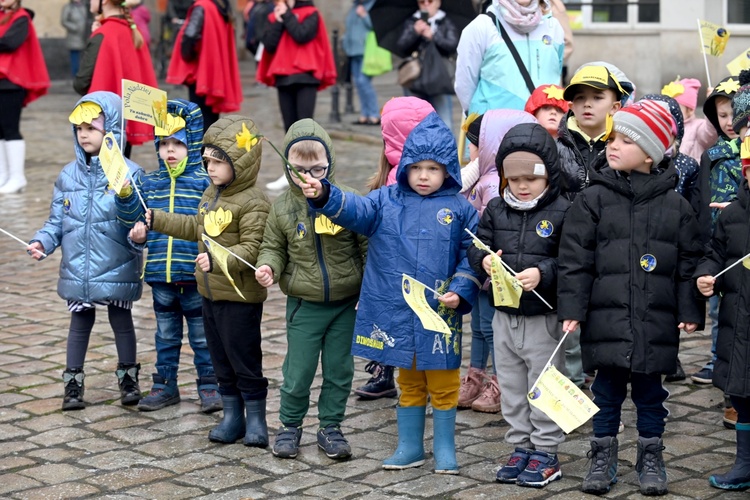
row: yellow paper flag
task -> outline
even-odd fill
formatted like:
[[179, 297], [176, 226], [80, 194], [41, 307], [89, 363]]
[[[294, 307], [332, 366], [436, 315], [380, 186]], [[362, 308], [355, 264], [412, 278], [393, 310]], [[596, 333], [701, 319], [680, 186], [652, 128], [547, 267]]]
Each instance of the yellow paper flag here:
[[128, 168], [120, 149], [114, 134], [110, 132], [104, 136], [101, 148], [99, 154], [99, 158], [104, 172], [109, 182], [110, 186], [116, 193], [120, 193], [128, 176]]
[[738, 75], [743, 70], [750, 69], [750, 48], [749, 48], [741, 53], [726, 65], [730, 75]]
[[571, 432], [589, 420], [599, 409], [579, 388], [551, 364], [542, 375], [527, 396], [530, 403], [542, 411], [551, 419], [566, 433]]
[[228, 280], [240, 297], [245, 300], [245, 297], [236, 285], [228, 270], [227, 260], [230, 254], [230, 252], [222, 246], [218, 244], [214, 244], [212, 240], [205, 235], [202, 235], [203, 242], [210, 251], [213, 262], [218, 264], [220, 268]]
[[451, 335], [450, 329], [444, 320], [440, 317], [436, 311], [432, 309], [426, 299], [425, 294], [426, 286], [417, 280], [406, 275], [402, 275], [402, 293], [406, 302], [419, 318], [424, 328], [427, 330], [437, 331], [449, 336]]
[[492, 253], [491, 278], [491, 282], [493, 290], [494, 306], [505, 306], [513, 308], [518, 308], [520, 304], [520, 298], [523, 292], [523, 288], [519, 281], [506, 270], [497, 254]]
[[163, 128], [167, 120], [167, 113], [166, 109], [167, 93], [159, 89], [144, 84], [129, 80], [122, 79], [123, 111], [123, 119], [145, 123]]
[[724, 53], [730, 34], [728, 30], [721, 26], [702, 20], [700, 20], [700, 31], [704, 54], [715, 56], [720, 56]]

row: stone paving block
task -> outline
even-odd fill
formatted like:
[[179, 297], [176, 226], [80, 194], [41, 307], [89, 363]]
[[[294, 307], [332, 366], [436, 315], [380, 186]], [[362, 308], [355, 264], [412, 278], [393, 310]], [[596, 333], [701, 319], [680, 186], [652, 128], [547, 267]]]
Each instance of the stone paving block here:
[[249, 471], [246, 468], [238, 466], [214, 466], [202, 470], [194, 471], [179, 476], [175, 479], [176, 481], [212, 491], [218, 491], [232, 488], [233, 489], [243, 485], [250, 485], [258, 481], [265, 480], [267, 476]]
[[82, 450], [66, 448], [55, 448], [41, 448], [26, 452], [27, 456], [39, 459], [46, 462], [60, 462], [69, 461], [75, 464], [79, 458], [87, 454]]
[[117, 429], [107, 432], [107, 437], [123, 443], [134, 444], [141, 444], [160, 440], [165, 437], [164, 433], [153, 431], [139, 427], [136, 428], [130, 427], [129, 428]]
[[132, 415], [133, 412], [124, 408], [124, 407], [112, 405], [90, 405], [82, 410], [72, 412], [68, 412], [68, 415], [81, 421], [88, 424], [99, 421], [127, 415]]
[[91, 476], [93, 473], [84, 469], [67, 464], [46, 464], [36, 467], [30, 467], [18, 473], [48, 484], [56, 484], [68, 481], [76, 481]]
[[98, 438], [93, 438], [91, 439], [84, 439], [68, 443], [69, 446], [83, 450], [90, 453], [96, 453], [103, 452], [115, 449], [120, 449], [126, 446], [126, 444], [113, 441], [108, 439]]
[[337, 479], [346, 479], [366, 474], [370, 474], [377, 471], [382, 470], [382, 462], [374, 460], [355, 457], [349, 461], [337, 462], [320, 470], [321, 473]]
[[3, 474], [2, 479], [0, 482], [0, 495], [38, 487], [43, 486], [43, 484], [25, 476], [14, 473]]
[[179, 418], [173, 420], [165, 421], [150, 427], [151, 430], [161, 431], [169, 435], [178, 435], [205, 429], [207, 433], [209, 429], [217, 425], [216, 417], [211, 415], [206, 414], [194, 414], [184, 415]]
[[[142, 426], [145, 422], [139, 413], [130, 412], [130, 410], [125, 414], [120, 413], [118, 417], [97, 421], [86, 426], [87, 429], [97, 432], [107, 432], [117, 430], [123, 430], [138, 426]], [[146, 429], [135, 429], [131, 432], [139, 432]], [[159, 434], [164, 437], [163, 433]]]
[[94, 434], [83, 429], [72, 427], [62, 427], [35, 435], [26, 439], [29, 441], [44, 446], [53, 446], [78, 440], [92, 438]]
[[349, 437], [350, 444], [358, 449], [366, 452], [386, 450], [392, 452], [395, 448], [397, 444], [397, 439], [394, 435], [387, 434], [374, 430], [372, 431], [364, 432], [353, 435]]
[[256, 489], [232, 489], [234, 490], [223, 492], [213, 493], [195, 498], [197, 500], [260, 500], [273, 497], [268, 497], [267, 494]]
[[[143, 468], [132, 467], [103, 474], [98, 474], [85, 479], [86, 483], [94, 485], [107, 490], [118, 491], [133, 487], [141, 486], [157, 480], [167, 480], [174, 475], [161, 469], [151, 468]], [[112, 497], [107, 495], [108, 500]]]
[[154, 461], [154, 458], [127, 450], [120, 450], [118, 451], [112, 451], [90, 456], [84, 459], [79, 460], [79, 463], [92, 468], [104, 470], [113, 470], [131, 467], [135, 465], [144, 465]]
[[287, 495], [300, 491], [298, 490], [306, 489], [323, 484], [333, 483], [333, 479], [324, 475], [313, 472], [299, 472], [287, 476], [278, 480], [263, 485], [264, 489], [283, 495]]
[[6, 424], [0, 424], [0, 441], [8, 441], [14, 439], [19, 439], [32, 433], [16, 425]]
[[[397, 484], [405, 482], [409, 482], [425, 475], [427, 470], [424, 465], [420, 468], [413, 468], [402, 470], [381, 470], [365, 477], [360, 481], [366, 484], [369, 484], [380, 488], [384, 488], [390, 485]], [[432, 470], [428, 472], [432, 475]]]
[[435, 474], [428, 476], [423, 476], [411, 481], [403, 482], [386, 487], [385, 490], [397, 493], [407, 494], [424, 498], [434, 498], [438, 496], [444, 496], [453, 492], [471, 487], [477, 484], [475, 480], [457, 475], [442, 475]]
[[332, 483], [328, 483], [323, 485], [310, 488], [305, 491], [305, 495], [322, 498], [335, 499], [359, 498], [373, 489], [365, 485], [354, 483], [350, 483], [343, 481], [337, 481]]
[[141, 445], [134, 447], [136, 451], [148, 454], [162, 459], [170, 457], [175, 457], [183, 454], [205, 449], [213, 445], [203, 433], [200, 435], [191, 434], [179, 436], [175, 436]]
[[27, 429], [39, 432], [45, 431], [61, 427], [71, 427], [81, 423], [69, 415], [73, 412], [62, 413], [47, 415], [17, 423], [18, 425]]
[[165, 481], [148, 484], [144, 486], [134, 488], [126, 492], [138, 497], [156, 499], [172, 499], [193, 498], [202, 495], [203, 491], [198, 488], [181, 486], [170, 481]]
[[24, 457], [12, 455], [13, 456], [9, 456], [0, 458], [0, 471], [6, 471], [23, 467], [31, 466], [36, 464], [36, 461]]
[[56, 381], [46, 376], [31, 374], [27, 374], [22, 376], [12, 376], [5, 379], [3, 383], [16, 388], [27, 388], [36, 386], [49, 384]]
[[[549, 492], [544, 489], [536, 490], [529, 488], [522, 488], [515, 485], [508, 485], [496, 483], [492, 484], [483, 484], [458, 492], [450, 497], [456, 500], [474, 500], [493, 499], [518, 500], [549, 497]], [[572, 497], [564, 497], [569, 499]]]
[[178, 474], [182, 474], [200, 469], [205, 469], [225, 461], [225, 459], [209, 453], [191, 453], [176, 458], [165, 460], [154, 460], [153, 465]]
[[[38, 399], [57, 399], [61, 405], [64, 392], [64, 388], [61, 380], [59, 381], [50, 381], [46, 384], [30, 387], [23, 389], [21, 393]], [[86, 391], [86, 396], [88, 396], [88, 391]]]
[[376, 490], [366, 495], [362, 496], [360, 500], [410, 500], [414, 498], [407, 495], [396, 495], [384, 492], [380, 490]]
[[0, 393], [0, 407], [15, 405], [22, 402], [32, 399], [30, 396], [22, 394], [7, 392], [3, 393]]
[[272, 476], [283, 477], [294, 473], [311, 470], [311, 466], [299, 460], [281, 459], [264, 454], [262, 457], [241, 458], [243, 464], [252, 469]]
[[36, 449], [38, 446], [25, 440], [17, 440], [15, 441], [11, 441], [3, 442], [0, 448], [0, 457], [14, 454], [30, 450]]
[[16, 409], [21, 410], [36, 415], [44, 415], [61, 410], [62, 398], [58, 399], [32, 399], [28, 396], [24, 396], [26, 402], [16, 405]]
[[3, 369], [11, 373], [18, 374], [30, 374], [51, 369], [58, 364], [42, 360], [26, 360], [18, 362], [4, 365]]
[[40, 499], [51, 500], [60, 500], [81, 498], [99, 493], [101, 491], [92, 485], [76, 482], [64, 483], [46, 487], [22, 491], [14, 494], [13, 497], [22, 500], [36, 500]]

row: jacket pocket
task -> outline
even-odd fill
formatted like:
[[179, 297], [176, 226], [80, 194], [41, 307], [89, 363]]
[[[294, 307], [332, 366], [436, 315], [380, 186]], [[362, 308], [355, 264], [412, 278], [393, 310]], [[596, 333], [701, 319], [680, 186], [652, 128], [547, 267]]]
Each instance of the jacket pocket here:
[[289, 314], [287, 318], [287, 323], [292, 324], [295, 316], [301, 307], [302, 303], [302, 299], [301, 298], [297, 298], [297, 302], [294, 307]]

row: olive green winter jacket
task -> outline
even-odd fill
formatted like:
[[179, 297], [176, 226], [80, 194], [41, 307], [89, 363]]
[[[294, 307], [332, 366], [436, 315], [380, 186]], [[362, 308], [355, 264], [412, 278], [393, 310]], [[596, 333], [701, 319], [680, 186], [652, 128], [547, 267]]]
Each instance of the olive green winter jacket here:
[[[331, 224], [329, 220], [309, 209], [307, 201], [299, 187], [293, 183], [289, 171], [285, 170], [290, 188], [274, 201], [266, 225], [263, 241], [258, 259], [258, 266], [267, 265], [273, 270], [274, 280], [285, 294], [313, 302], [336, 301], [352, 297], [359, 293], [362, 280], [367, 241], [365, 237]], [[290, 147], [296, 142], [304, 140], [316, 140], [321, 142], [327, 151], [329, 167], [327, 179], [335, 185], [335, 155], [330, 137], [322, 127], [311, 119], [302, 119], [290, 127], [284, 139], [284, 151], [287, 156]], [[317, 225], [327, 222], [329, 229], [324, 232], [336, 234], [322, 234], [316, 227], [316, 217], [321, 217]], [[354, 192], [351, 188], [339, 186], [342, 190]]]
[[[253, 145], [250, 137], [259, 133], [251, 119], [238, 115], [226, 115], [210, 126], [204, 137], [203, 143], [222, 150], [231, 160], [235, 179], [225, 186], [210, 185], [202, 195], [197, 216], [190, 216], [154, 210], [152, 217], [152, 229], [184, 240], [199, 241], [199, 253], [208, 251], [200, 237], [205, 233], [216, 242], [255, 266], [271, 204], [263, 191], [255, 186], [261, 163], [261, 143], [257, 142]], [[267, 299], [267, 290], [256, 281], [253, 269], [232, 255], [227, 256], [227, 268], [235, 284], [246, 299], [241, 298], [218, 264], [217, 254], [222, 249], [210, 250], [212, 269], [206, 274], [196, 265], [196, 278], [200, 294], [212, 301], [224, 300], [238, 302], [258, 303]]]

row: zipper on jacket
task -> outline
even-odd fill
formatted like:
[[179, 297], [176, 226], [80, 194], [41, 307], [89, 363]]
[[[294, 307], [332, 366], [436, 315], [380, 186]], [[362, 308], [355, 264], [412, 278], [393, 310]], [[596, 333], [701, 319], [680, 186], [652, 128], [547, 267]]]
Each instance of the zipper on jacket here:
[[327, 302], [329, 301], [330, 291], [330, 287], [329, 278], [326, 265], [324, 260], [322, 248], [322, 244], [319, 236], [314, 230], [315, 224], [314, 215], [311, 215], [312, 224], [314, 240], [316, 248], [317, 255], [320, 266], [323, 281], [324, 301]]
[[[166, 269], [166, 282], [171, 284], [171, 262], [173, 243], [173, 236], [168, 236], [167, 248]], [[169, 213], [174, 213], [174, 199], [176, 187], [176, 179], [170, 176], [170, 185], [169, 208]]]
[[[629, 280], [630, 278], [629, 289], [630, 319], [631, 323], [631, 331], [633, 335], [633, 346], [636, 346], [636, 333], [634, 313], [634, 295], [633, 291], [634, 283], [634, 270], [632, 262], [633, 255], [632, 254], [634, 242], [634, 204], [634, 198], [631, 199], [630, 220], [630, 228], [629, 255], [628, 255], [630, 263], [628, 267], [629, 269]], [[643, 351], [641, 354], [644, 361], [645, 359], [646, 339], [642, 339], [645, 341], [640, 343]], [[632, 372], [634, 353], [634, 347], [630, 356], [629, 363]]]
[[[92, 181], [95, 187], [97, 174], [93, 169], [93, 165], [90, 165], [88, 171], [88, 190], [87, 194], [88, 198], [86, 219], [84, 224], [85, 230], [85, 242], [91, 242], [91, 217], [94, 197], [92, 187]], [[87, 243], [86, 245], [86, 250], [85, 269], [83, 282], [84, 294], [84, 301], [88, 302], [90, 298], [89, 282], [91, 266], [90, 265], [90, 253], [91, 245]]]
[[521, 272], [521, 259], [522, 255], [523, 243], [527, 225], [527, 212], [523, 212], [522, 219], [522, 224], [518, 244], [517, 259], [515, 267], [515, 272]]
[[540, 52], [538, 48], [536, 51], [537, 75], [538, 75], [542, 72], [541, 71]]
[[294, 317], [301, 307], [302, 303], [302, 299], [298, 297], [297, 301], [298, 301], [296, 305], [292, 311], [290, 315], [289, 322], [290, 324], [293, 323]]

